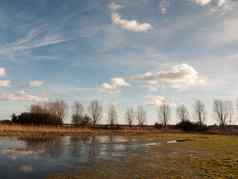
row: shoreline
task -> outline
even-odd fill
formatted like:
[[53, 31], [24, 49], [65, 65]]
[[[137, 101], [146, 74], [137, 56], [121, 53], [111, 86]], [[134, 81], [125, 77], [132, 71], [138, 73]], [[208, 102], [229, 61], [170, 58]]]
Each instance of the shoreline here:
[[134, 127], [130, 128], [110, 129], [100, 128], [80, 127], [76, 127], [54, 126], [37, 126], [8, 124], [0, 124], [0, 136], [34, 136], [56, 136], [54, 137], [61, 136], [66, 136], [89, 135], [98, 135], [109, 134], [132, 135], [146, 135], [151, 134], [149, 135], [162, 134], [188, 134], [221, 135], [238, 135], [238, 131], [233, 132], [229, 130], [220, 129], [218, 130], [211, 130], [200, 132], [196, 131], [192, 131], [188, 132], [176, 129], [168, 129], [144, 128]]

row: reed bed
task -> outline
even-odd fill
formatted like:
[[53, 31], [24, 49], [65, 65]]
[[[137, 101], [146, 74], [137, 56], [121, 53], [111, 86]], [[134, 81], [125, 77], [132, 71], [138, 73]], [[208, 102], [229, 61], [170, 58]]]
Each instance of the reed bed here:
[[0, 136], [18, 136], [27, 135], [40, 136], [45, 135], [43, 136], [54, 135], [60, 135], [58, 136], [67, 135], [75, 135], [85, 133], [92, 133], [96, 132], [92, 129], [88, 128], [79, 128], [71, 127], [53, 126], [41, 126], [23, 125], [8, 125], [2, 124], [4, 125], [0, 125]]

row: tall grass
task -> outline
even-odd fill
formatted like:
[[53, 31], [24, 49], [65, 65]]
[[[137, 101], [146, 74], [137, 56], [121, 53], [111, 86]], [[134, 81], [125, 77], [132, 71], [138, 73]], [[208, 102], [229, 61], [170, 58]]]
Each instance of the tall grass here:
[[25, 135], [64, 135], [72, 135], [80, 133], [92, 133], [93, 131], [92, 129], [88, 128], [78, 128], [59, 126], [41, 126], [23, 125], [15, 125], [1, 124], [0, 127], [0, 135], [5, 136], [14, 135], [18, 136]]

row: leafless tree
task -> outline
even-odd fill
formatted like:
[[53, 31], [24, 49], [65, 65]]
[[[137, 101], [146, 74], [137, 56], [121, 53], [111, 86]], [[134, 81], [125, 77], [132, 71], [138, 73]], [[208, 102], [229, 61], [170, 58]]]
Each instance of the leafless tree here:
[[67, 109], [67, 105], [63, 100], [59, 100], [57, 101], [53, 101], [40, 104], [35, 104], [31, 105], [30, 110], [31, 113], [35, 113], [48, 114], [52, 115], [58, 118], [63, 122], [63, 120], [66, 114]]
[[177, 107], [177, 115], [180, 121], [183, 122], [184, 122], [189, 120], [189, 113], [185, 105], [181, 105]]
[[97, 100], [92, 100], [94, 101], [91, 101], [88, 107], [88, 111], [91, 116], [93, 125], [94, 127], [98, 121], [102, 118], [102, 112], [103, 108], [102, 107]]
[[194, 111], [196, 119], [197, 120], [200, 127], [204, 125], [205, 124], [207, 112], [206, 111], [205, 104], [200, 100], [196, 100], [194, 104]]
[[138, 125], [142, 127], [143, 127], [146, 121], [146, 111], [145, 111], [143, 106], [138, 106], [137, 109], [137, 117]]
[[228, 119], [229, 121], [228, 120], [229, 125], [232, 125], [233, 121], [233, 117], [234, 109], [233, 102], [229, 100], [225, 101], [225, 102], [227, 106], [228, 114]]
[[51, 114], [55, 116], [56, 116], [62, 120], [63, 120], [66, 114], [67, 106], [67, 104], [62, 100], [56, 100], [58, 101], [49, 102], [45, 104], [46, 108], [49, 112]]
[[75, 101], [72, 107], [72, 123], [76, 125], [80, 125], [81, 124], [83, 119], [84, 119], [84, 108], [82, 104], [77, 101]]
[[33, 113], [42, 114], [49, 113], [48, 110], [46, 110], [44, 106], [42, 104], [38, 103], [39, 104], [32, 104], [30, 107], [30, 112]]
[[109, 108], [108, 113], [108, 117], [109, 123], [111, 126], [115, 125], [115, 124], [117, 121], [117, 113], [115, 105], [111, 105]]
[[165, 104], [165, 103], [161, 105], [160, 104], [158, 111], [158, 117], [160, 122], [163, 126], [165, 129], [170, 119], [170, 114], [171, 110], [169, 104]]
[[226, 101], [218, 100], [214, 100], [214, 110], [215, 114], [217, 117], [218, 122], [221, 127], [224, 128], [227, 124], [228, 120], [227, 122], [229, 115], [229, 109], [230, 111], [228, 103]]
[[135, 116], [135, 114], [133, 108], [128, 108], [126, 111], [126, 119], [128, 123], [129, 127], [131, 127], [133, 123]]

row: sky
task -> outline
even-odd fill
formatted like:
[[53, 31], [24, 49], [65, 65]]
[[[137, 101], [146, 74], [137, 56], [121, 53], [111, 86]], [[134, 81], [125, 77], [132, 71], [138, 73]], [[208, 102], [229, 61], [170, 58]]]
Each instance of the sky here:
[[[181, 104], [185, 104], [192, 111], [193, 102], [197, 99], [201, 99], [206, 105], [211, 116], [213, 100], [218, 99], [231, 100], [235, 101], [238, 89], [238, 54], [237, 50], [238, 44], [238, 2], [234, 0], [86, 0], [42, 0], [38, 1], [26, 0], [0, 0], [0, 119], [8, 119], [12, 113], [18, 113], [29, 110], [31, 104], [60, 99], [64, 100], [71, 106], [73, 102], [77, 100], [87, 106], [90, 101], [96, 99], [102, 103], [105, 115], [109, 105], [113, 104], [117, 106], [119, 115], [119, 122], [123, 123], [124, 110], [128, 107], [135, 107], [142, 104], [147, 110], [147, 124], [153, 124], [157, 118], [156, 108], [163, 103], [168, 103], [174, 108]], [[213, 118], [209, 116], [208, 123], [216, 123]], [[70, 122], [70, 113], [65, 121]]]

